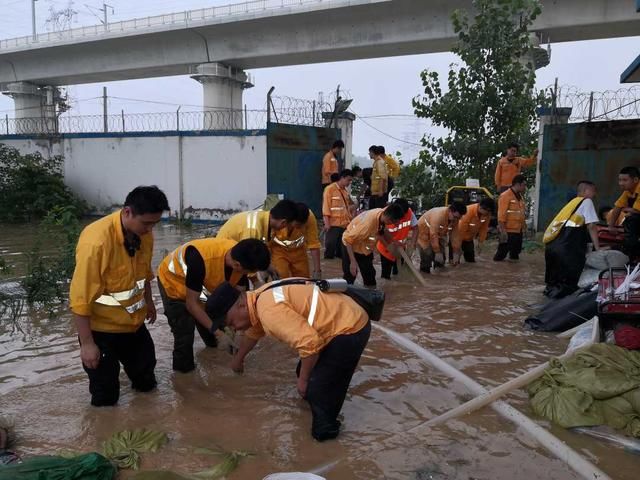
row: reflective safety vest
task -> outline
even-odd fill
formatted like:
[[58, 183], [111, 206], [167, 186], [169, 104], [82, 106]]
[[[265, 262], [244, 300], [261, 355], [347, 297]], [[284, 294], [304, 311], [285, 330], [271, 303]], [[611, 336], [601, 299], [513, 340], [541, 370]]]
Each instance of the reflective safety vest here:
[[[225, 281], [225, 254], [237, 244], [235, 240], [214, 238], [205, 238], [189, 242], [177, 248], [162, 260], [158, 270], [158, 278], [169, 298], [185, 301], [186, 297], [186, 287], [185, 282], [188, 269], [185, 259], [186, 249], [191, 246], [196, 249], [203, 259], [205, 267], [205, 275], [200, 300], [205, 301], [213, 290]], [[243, 275], [234, 271], [229, 281], [234, 286], [239, 282]]]
[[518, 197], [513, 190], [510, 188], [500, 195], [498, 202], [498, 222], [505, 223], [506, 231], [510, 233], [522, 233], [525, 225], [525, 204], [522, 196]]
[[[403, 217], [397, 224], [387, 226], [387, 230], [393, 239], [402, 246], [404, 245], [412, 229], [412, 223], [413, 213], [411, 209], [408, 209], [407, 213]], [[381, 241], [378, 241], [377, 248], [381, 255], [392, 261], [396, 261], [396, 258], [385, 246]]]
[[276, 232], [270, 243], [269, 247], [283, 248], [289, 250], [302, 248], [311, 249], [321, 248], [318, 232], [317, 220], [313, 212], [309, 211], [309, 217], [304, 225], [298, 228], [286, 227]]
[[215, 238], [224, 239], [231, 239], [238, 242], [245, 239], [252, 238], [266, 242], [270, 240], [271, 234], [271, 229], [269, 225], [270, 211], [257, 210], [259, 211], [250, 211], [238, 213], [232, 217], [221, 227]]
[[329, 225], [333, 227], [340, 227], [345, 228], [352, 219], [350, 208], [352, 204], [351, 197], [347, 191], [334, 182], [325, 188], [323, 195], [323, 201], [322, 212], [323, 216], [329, 217]]
[[564, 206], [549, 225], [544, 233], [543, 240], [544, 244], [549, 243], [556, 238], [564, 227], [577, 228], [584, 226], [584, 218], [576, 212], [582, 203], [585, 197], [576, 197]]
[[118, 307], [122, 307], [130, 314], [134, 313], [146, 306], [146, 302], [144, 296], [145, 278], [137, 280], [132, 289], [111, 293], [106, 293], [97, 298], [94, 303], [107, 306]]

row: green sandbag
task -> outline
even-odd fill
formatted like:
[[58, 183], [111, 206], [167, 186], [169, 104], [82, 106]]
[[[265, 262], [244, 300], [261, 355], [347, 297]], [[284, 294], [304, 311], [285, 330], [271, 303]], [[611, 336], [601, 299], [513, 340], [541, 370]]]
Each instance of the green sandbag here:
[[88, 453], [72, 458], [66, 458], [55, 456], [45, 456], [29, 458], [22, 463], [0, 467], [0, 480], [110, 480], [114, 479], [117, 471], [115, 466], [106, 458], [97, 453]]
[[120, 468], [127, 468], [138, 469], [140, 460], [140, 453], [150, 452], [154, 452], [167, 443], [168, 439], [166, 434], [162, 432], [158, 432], [142, 429], [130, 431], [126, 430], [115, 434], [103, 443], [103, 451], [104, 455], [116, 464]]

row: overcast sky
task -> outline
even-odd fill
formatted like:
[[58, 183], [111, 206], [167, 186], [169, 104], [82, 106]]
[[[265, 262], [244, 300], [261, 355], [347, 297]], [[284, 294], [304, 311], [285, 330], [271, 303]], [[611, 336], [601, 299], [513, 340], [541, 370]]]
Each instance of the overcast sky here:
[[[249, 108], [264, 108], [267, 90], [272, 86], [276, 86], [276, 94], [315, 100], [320, 92], [334, 91], [338, 83], [351, 94], [354, 100], [351, 109], [363, 119], [355, 121], [353, 154], [364, 155], [371, 144], [384, 144], [388, 150], [402, 150], [409, 159], [417, 149], [411, 144], [418, 142], [428, 125], [424, 120], [412, 118], [411, 98], [421, 92], [420, 71], [427, 67], [446, 75], [449, 64], [456, 60], [453, 55], [445, 53], [252, 70], [256, 87], [245, 91], [245, 102]], [[602, 91], [630, 87], [619, 83], [620, 74], [640, 53], [640, 37], [553, 44], [550, 65], [538, 71], [538, 87], [550, 86], [557, 76], [560, 85], [573, 85], [584, 91]], [[202, 105], [202, 86], [188, 77], [161, 78], [74, 86], [68, 90], [74, 106], [71, 114], [82, 115], [102, 112], [101, 101], [92, 97], [102, 96], [102, 86], [107, 85], [109, 95], [133, 100], [110, 99], [109, 106], [112, 112], [138, 113], [145, 112], [174, 111], [180, 105]], [[114, 21], [157, 14], [238, 2], [238, 0], [108, 0], [116, 12], [109, 17]], [[31, 34], [31, 0], [0, 0], [0, 38], [12, 38]], [[72, 27], [98, 23], [102, 1], [84, 0], [73, 2], [72, 8], [77, 11]], [[51, 28], [51, 22], [47, 22], [50, 7], [60, 10], [67, 7], [68, 1], [37, 0], [37, 28], [41, 33]], [[0, 99], [0, 113], [12, 112], [13, 101], [3, 95]], [[93, 12], [85, 5], [94, 7]]]

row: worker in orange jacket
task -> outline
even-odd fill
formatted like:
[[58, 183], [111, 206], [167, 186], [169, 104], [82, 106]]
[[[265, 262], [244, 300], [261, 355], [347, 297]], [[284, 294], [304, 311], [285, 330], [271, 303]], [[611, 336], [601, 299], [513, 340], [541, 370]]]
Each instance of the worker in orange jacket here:
[[158, 269], [158, 284], [166, 316], [174, 338], [172, 361], [173, 370], [186, 373], [195, 369], [193, 349], [195, 328], [207, 347], [217, 347], [217, 341], [214, 333], [207, 330], [201, 325], [207, 321], [204, 305], [208, 295], [219, 285], [225, 281], [247, 288], [248, 284], [246, 275], [268, 269], [270, 262], [270, 255], [267, 246], [258, 239], [246, 239], [239, 242], [230, 239], [204, 238], [185, 243], [164, 258]]
[[253, 292], [240, 292], [226, 282], [213, 292], [207, 303], [207, 310], [211, 318], [206, 328], [222, 328], [226, 326], [234, 330], [246, 332], [232, 363], [233, 370], [239, 373], [243, 371], [245, 358], [263, 336], [269, 335], [295, 349], [300, 358], [297, 370], [297, 388], [299, 395], [310, 404], [312, 415], [312, 437], [319, 441], [334, 439], [339, 433], [341, 423], [337, 418], [343, 405], [351, 379], [370, 336], [371, 325], [367, 313], [352, 298], [340, 293], [323, 293], [315, 284], [283, 285], [279, 282], [272, 282]]
[[[297, 218], [286, 227], [276, 231], [268, 246], [271, 252], [271, 262], [280, 278], [297, 277], [313, 278], [320, 279], [322, 274], [320, 258], [320, 250], [321, 246], [319, 238], [317, 221], [315, 216], [305, 204], [298, 202], [296, 205], [298, 214]], [[311, 255], [313, 266], [313, 274], [310, 273], [309, 262], [307, 251]]]
[[[453, 245], [459, 245], [458, 236], [458, 221], [467, 211], [466, 206], [460, 202], [454, 202], [447, 207], [439, 207], [431, 209], [424, 214], [418, 221], [418, 243], [421, 259], [420, 270], [426, 273], [430, 273], [432, 266], [439, 267], [444, 267], [445, 263], [445, 247], [449, 238]], [[454, 264], [459, 263], [460, 254], [458, 250], [454, 250]]]
[[522, 249], [523, 237], [523, 233], [526, 227], [525, 218], [525, 209], [524, 194], [526, 190], [526, 178], [522, 175], [517, 175], [513, 180], [512, 186], [501, 194], [498, 201], [498, 227], [500, 239], [497, 251], [494, 257], [494, 261], [501, 261], [505, 259], [508, 253], [511, 260], [518, 260]]
[[[400, 206], [405, 214], [397, 223], [387, 226], [387, 231], [397, 247], [407, 251], [410, 257], [416, 246], [418, 234], [418, 220], [409, 205], [409, 203], [406, 199], [399, 198], [392, 202]], [[381, 268], [381, 278], [390, 279], [392, 273], [397, 276], [398, 272], [396, 252], [391, 249], [383, 242], [379, 240], [376, 245], [377, 249], [380, 254]]]
[[153, 246], [152, 228], [159, 222], [164, 211], [169, 211], [166, 195], [156, 186], [139, 186], [127, 195], [122, 209], [90, 224], [81, 233], [76, 248], [76, 264], [69, 292], [70, 304], [80, 344], [80, 356], [84, 369], [88, 376], [92, 406], [110, 406], [116, 404], [119, 398], [119, 375], [121, 362], [134, 390], [145, 392], [155, 389], [156, 381], [154, 371], [156, 360], [153, 341], [144, 323], [145, 319], [152, 323], [156, 321], [156, 311], [152, 296], [150, 282], [154, 277], [151, 265]]
[[341, 155], [345, 147], [343, 140], [336, 140], [329, 151], [324, 156], [322, 162], [322, 185], [323, 191], [331, 182], [331, 175], [339, 173], [340, 169], [339, 163], [337, 157]]
[[454, 245], [452, 250], [461, 251], [466, 262], [471, 263], [475, 262], [475, 248], [474, 241], [478, 241], [478, 251], [480, 251], [482, 245], [487, 238], [492, 214], [495, 210], [495, 203], [493, 199], [487, 197], [481, 200], [481, 202], [467, 206], [467, 212], [460, 220], [458, 224], [458, 236], [457, 240], [458, 244]]
[[498, 193], [502, 193], [512, 185], [514, 177], [521, 174], [522, 168], [529, 167], [535, 165], [537, 160], [538, 150], [536, 149], [530, 157], [522, 157], [518, 156], [519, 146], [517, 143], [510, 143], [507, 149], [506, 155], [499, 160], [496, 167], [495, 176], [495, 182]]
[[355, 205], [347, 189], [351, 184], [353, 177], [352, 170], [346, 169], [339, 174], [339, 179], [335, 182], [331, 183], [323, 192], [323, 198], [322, 211], [324, 224], [325, 238], [325, 248], [324, 259], [342, 258], [342, 236], [346, 228], [355, 215]]

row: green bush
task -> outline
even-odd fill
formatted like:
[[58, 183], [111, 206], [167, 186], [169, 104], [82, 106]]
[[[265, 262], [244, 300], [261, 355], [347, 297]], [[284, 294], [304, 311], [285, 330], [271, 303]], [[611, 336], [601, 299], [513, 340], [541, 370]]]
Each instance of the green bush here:
[[16, 223], [37, 220], [43, 218], [54, 208], [64, 208], [78, 218], [87, 211], [88, 207], [86, 203], [74, 195], [64, 183], [62, 172], [63, 168], [63, 157], [55, 156], [49, 159], [44, 158], [40, 153], [21, 155], [17, 149], [0, 144], [0, 222]]

